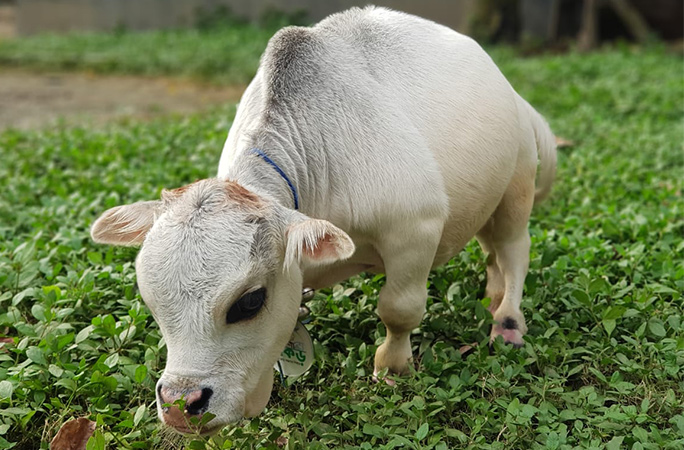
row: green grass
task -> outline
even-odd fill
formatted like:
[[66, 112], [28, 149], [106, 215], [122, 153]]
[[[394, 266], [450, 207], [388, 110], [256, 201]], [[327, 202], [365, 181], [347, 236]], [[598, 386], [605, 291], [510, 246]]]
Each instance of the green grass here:
[[136, 32], [124, 32], [115, 34], [93, 33], [78, 33], [63, 35], [40, 35], [14, 40], [0, 40], [0, 67], [18, 67], [39, 70], [65, 71], [84, 70], [104, 74], [129, 74], [149, 76], [167, 75], [197, 79], [214, 82], [240, 84], [249, 82], [255, 73], [259, 58], [268, 40], [277, 28], [273, 26], [258, 27], [237, 23], [231, 25], [200, 30], [195, 29], [164, 31]]
[[[98, 421], [97, 439], [109, 441], [109, 448], [277, 448], [276, 439], [288, 438], [287, 448], [444, 449], [448, 448], [547, 449], [593, 448], [672, 449], [684, 447], [684, 205], [682, 200], [684, 91], [681, 59], [658, 48], [634, 49], [619, 48], [586, 55], [542, 56], [519, 60], [511, 51], [495, 50], [495, 58], [516, 89], [545, 115], [558, 135], [575, 141], [574, 147], [560, 151], [558, 178], [552, 198], [535, 210], [530, 227], [533, 243], [523, 307], [530, 328], [525, 347], [519, 350], [496, 344], [491, 352], [485, 344], [463, 359], [456, 350], [464, 343], [486, 342], [491, 316], [486, 312], [484, 263], [481, 251], [474, 243], [431, 276], [427, 315], [412, 338], [418, 363], [416, 371], [391, 386], [371, 382], [372, 356], [385, 331], [374, 312], [382, 277], [356, 277], [344, 284], [319, 293], [309, 304], [313, 312], [310, 327], [318, 355], [313, 369], [289, 388], [277, 385], [265, 414], [225, 429], [212, 442], [197, 438], [179, 442], [159, 428], [154, 410], [154, 384], [164, 366], [165, 350], [157, 327], [135, 290], [134, 250], [96, 246], [88, 238], [88, 227], [102, 210], [122, 203], [155, 198], [162, 187], [174, 187], [214, 174], [234, 108], [230, 106], [200, 115], [114, 125], [104, 129], [66, 128], [42, 131], [0, 133], [0, 333], [13, 338], [0, 352], [0, 448], [43, 449], [64, 420], [85, 415]], [[239, 71], [252, 73], [254, 59]], [[139, 49], [154, 47], [142, 38]]]

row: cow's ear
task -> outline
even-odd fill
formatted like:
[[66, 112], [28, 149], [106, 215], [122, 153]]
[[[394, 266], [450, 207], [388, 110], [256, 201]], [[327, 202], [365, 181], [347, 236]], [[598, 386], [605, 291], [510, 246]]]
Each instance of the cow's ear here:
[[289, 267], [291, 264], [304, 262], [316, 265], [328, 264], [349, 258], [355, 252], [355, 245], [349, 236], [343, 231], [328, 221], [315, 219], [309, 219], [292, 223], [286, 231], [286, 238], [285, 267]]
[[104, 212], [94, 223], [91, 228], [91, 237], [95, 242], [105, 244], [125, 246], [136, 246], [142, 244], [147, 233], [153, 225], [155, 220], [161, 212], [162, 206], [162, 201], [144, 201], [112, 208]]

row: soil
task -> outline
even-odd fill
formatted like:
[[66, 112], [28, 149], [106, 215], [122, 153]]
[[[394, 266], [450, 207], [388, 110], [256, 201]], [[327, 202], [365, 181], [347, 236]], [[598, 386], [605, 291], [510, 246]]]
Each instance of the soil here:
[[245, 86], [220, 86], [201, 84], [175, 79], [126, 76], [105, 76], [77, 73], [34, 73], [15, 70], [1, 70], [0, 75], [0, 128], [39, 129], [62, 123], [69, 125], [76, 124], [100, 125], [117, 119], [130, 118], [145, 120], [165, 114], [188, 114], [221, 104], [238, 102]]

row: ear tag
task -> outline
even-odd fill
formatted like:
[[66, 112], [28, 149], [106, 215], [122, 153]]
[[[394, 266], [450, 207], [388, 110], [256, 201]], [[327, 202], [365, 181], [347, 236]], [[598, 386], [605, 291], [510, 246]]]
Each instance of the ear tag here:
[[287, 384], [287, 380], [292, 381], [306, 372], [312, 366], [314, 359], [313, 343], [310, 335], [307, 329], [301, 322], [297, 323], [288, 343], [276, 363], [274, 368], [280, 373], [283, 384]]

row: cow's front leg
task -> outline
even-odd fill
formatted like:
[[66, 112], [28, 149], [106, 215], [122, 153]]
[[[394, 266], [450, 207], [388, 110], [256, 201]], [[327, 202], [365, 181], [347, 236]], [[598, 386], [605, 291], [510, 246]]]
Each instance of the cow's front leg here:
[[385, 238], [378, 248], [385, 266], [386, 283], [380, 291], [377, 311], [387, 330], [386, 341], [376, 351], [374, 375], [386, 368], [392, 373], [397, 374], [405, 373], [412, 355], [410, 332], [419, 325], [425, 310], [427, 295], [427, 281], [442, 231], [442, 225], [439, 223], [432, 226], [425, 224], [419, 227], [420, 233], [405, 234], [389, 239]]
[[378, 305], [378, 314], [386, 327], [387, 333], [385, 341], [378, 347], [375, 357], [374, 375], [386, 368], [392, 373], [399, 374], [406, 372], [408, 367], [408, 362], [412, 357], [410, 338], [411, 331], [419, 325], [425, 310], [425, 304], [427, 296], [426, 277], [423, 281], [412, 286], [398, 287], [391, 286], [389, 282], [381, 289]]

